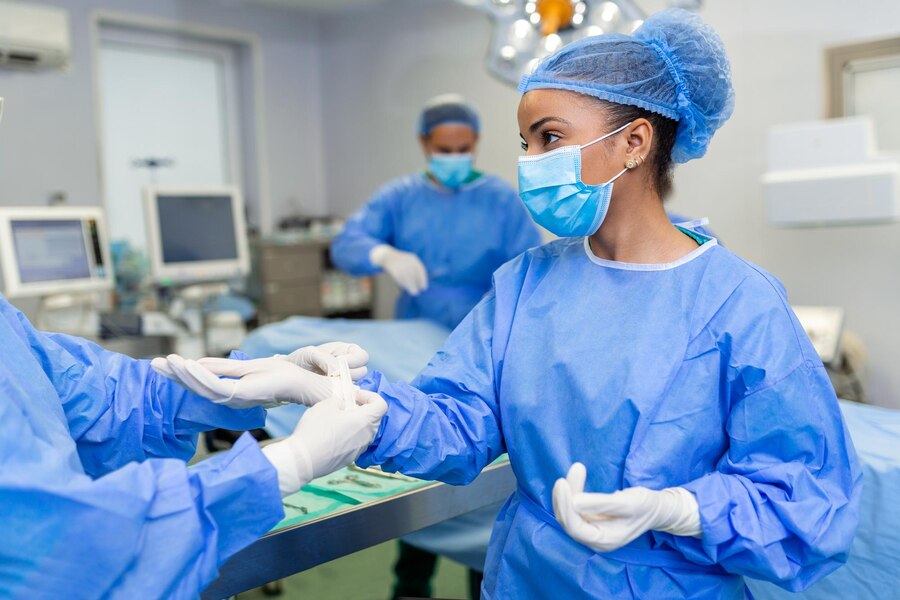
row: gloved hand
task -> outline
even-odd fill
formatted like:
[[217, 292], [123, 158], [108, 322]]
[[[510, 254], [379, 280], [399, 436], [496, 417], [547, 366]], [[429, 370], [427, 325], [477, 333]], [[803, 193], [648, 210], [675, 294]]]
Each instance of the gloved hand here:
[[283, 440], [265, 446], [262, 451], [277, 470], [280, 490], [283, 497], [294, 493], [311, 480], [330, 473], [352, 462], [369, 447], [377, 434], [381, 421], [387, 410], [387, 404], [378, 394], [361, 390], [357, 394], [357, 407], [345, 410], [338, 403], [331, 400], [317, 404], [305, 412], [292, 434]]
[[[310, 406], [330, 397], [332, 393], [332, 384], [329, 377], [306, 370], [284, 357], [273, 357], [250, 360], [237, 360], [218, 358], [203, 358], [198, 361], [188, 360], [174, 354], [164, 358], [157, 358], [151, 361], [152, 368], [159, 373], [177, 382], [192, 392], [216, 403], [239, 409], [261, 406], [267, 408], [287, 403], [295, 403]], [[318, 365], [321, 370], [327, 369], [329, 365]], [[229, 379], [219, 379], [220, 375]]]
[[323, 375], [332, 375], [337, 371], [337, 366], [332, 358], [346, 355], [352, 380], [356, 381], [364, 377], [367, 373], [368, 353], [358, 345], [344, 342], [330, 342], [316, 346], [307, 346], [294, 351], [289, 355], [275, 355], [278, 357], [282, 357], [307, 370]]
[[392, 277], [399, 287], [412, 296], [416, 296], [428, 288], [428, 277], [426, 268], [416, 254], [398, 250], [387, 244], [383, 244], [374, 247], [370, 252], [369, 257], [371, 263], [382, 268]]
[[683, 488], [677, 487], [656, 491], [641, 487], [633, 487], [609, 494], [584, 492], [586, 470], [583, 464], [574, 462], [566, 478], [560, 478], [555, 484], [553, 490], [553, 504], [555, 516], [566, 532], [575, 540], [598, 551], [609, 552], [624, 546], [650, 530], [667, 532], [675, 535], [700, 537], [702, 532], [698, 504], [692, 493]]

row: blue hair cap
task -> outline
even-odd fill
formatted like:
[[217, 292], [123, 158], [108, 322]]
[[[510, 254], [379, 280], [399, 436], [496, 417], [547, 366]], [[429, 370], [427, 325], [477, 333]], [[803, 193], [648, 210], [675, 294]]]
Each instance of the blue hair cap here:
[[423, 108], [419, 120], [419, 135], [427, 135], [437, 126], [448, 124], [459, 124], [468, 126], [478, 133], [480, 127], [479, 116], [474, 107], [461, 96], [456, 94], [444, 94], [435, 97], [428, 101]]
[[532, 73], [523, 77], [518, 90], [523, 93], [536, 89], [562, 89], [592, 96], [609, 102], [636, 106], [677, 121], [678, 127], [671, 159], [679, 164], [704, 155], [714, 132], [733, 114], [734, 102], [730, 65], [722, 41], [715, 31], [697, 15], [681, 9], [668, 9], [650, 16], [632, 35], [609, 34], [587, 37], [572, 43], [540, 62]]

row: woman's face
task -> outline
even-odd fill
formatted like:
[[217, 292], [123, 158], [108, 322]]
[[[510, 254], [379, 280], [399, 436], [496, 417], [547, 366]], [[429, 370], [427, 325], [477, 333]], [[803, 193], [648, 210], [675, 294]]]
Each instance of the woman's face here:
[[[608, 133], [609, 127], [603, 108], [593, 101], [579, 94], [563, 90], [540, 89], [527, 92], [521, 99], [518, 110], [518, 121], [524, 149], [528, 155], [538, 155], [564, 146], [584, 145]], [[627, 130], [582, 150], [582, 179], [586, 184], [593, 185], [607, 182], [623, 169], [628, 145]]]

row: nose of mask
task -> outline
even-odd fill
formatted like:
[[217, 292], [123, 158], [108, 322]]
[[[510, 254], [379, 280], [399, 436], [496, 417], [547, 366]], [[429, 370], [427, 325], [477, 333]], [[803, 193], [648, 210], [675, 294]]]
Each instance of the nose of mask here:
[[535, 222], [557, 236], [564, 237], [574, 237], [590, 235], [598, 230], [607, 214], [613, 186], [612, 182], [599, 185], [586, 185], [581, 178], [581, 156], [579, 147], [565, 147], [542, 155], [520, 157], [518, 167], [519, 195]]
[[429, 160], [429, 173], [448, 188], [459, 188], [471, 174], [473, 161], [472, 154], [432, 154]]

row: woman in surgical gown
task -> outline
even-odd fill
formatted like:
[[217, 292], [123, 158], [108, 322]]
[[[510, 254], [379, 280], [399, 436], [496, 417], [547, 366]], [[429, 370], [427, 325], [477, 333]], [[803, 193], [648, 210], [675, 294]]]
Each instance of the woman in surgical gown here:
[[[520, 160], [520, 195], [536, 220], [563, 238], [523, 254], [495, 272], [491, 292], [474, 308], [412, 385], [389, 382], [376, 371], [362, 385], [386, 398], [389, 407], [377, 438], [357, 463], [465, 485], [498, 456], [507, 451], [519, 484], [495, 522], [485, 572], [483, 598], [745, 598], [744, 575], [801, 591], [845, 562], [857, 521], [861, 474], [826, 371], [789, 307], [784, 288], [774, 277], [718, 245], [715, 239], [667, 221], [661, 200], [669, 189], [672, 163], [702, 157], [715, 130], [729, 118], [733, 104], [729, 65], [720, 39], [699, 17], [673, 8], [650, 18], [633, 34], [586, 37], [544, 60], [520, 87], [519, 123], [527, 156]], [[580, 512], [594, 495], [626, 499], [675, 489], [695, 530], [653, 526], [655, 515], [618, 543], [589, 543], [554, 510], [554, 483], [577, 463], [586, 469]], [[584, 525], [604, 534], [603, 521], [584, 518]]]

